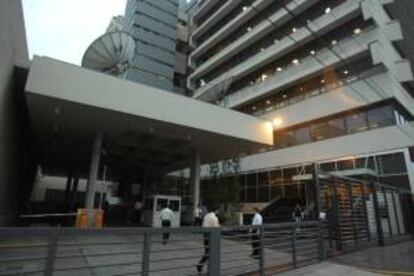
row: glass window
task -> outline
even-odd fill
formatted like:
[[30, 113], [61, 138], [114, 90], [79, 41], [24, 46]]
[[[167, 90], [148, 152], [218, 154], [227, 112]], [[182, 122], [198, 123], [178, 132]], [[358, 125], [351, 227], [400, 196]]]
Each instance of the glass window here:
[[178, 212], [180, 209], [180, 201], [178, 200], [170, 200], [170, 209], [175, 212]]
[[396, 124], [396, 120], [394, 115], [393, 108], [390, 106], [383, 106], [385, 107], [381, 107], [370, 110], [367, 113], [369, 125], [370, 128], [384, 127], [387, 126], [394, 125]]
[[257, 200], [257, 174], [255, 173], [251, 173], [253, 174], [249, 174], [245, 177], [247, 177], [246, 188], [246, 201], [249, 202], [256, 202]]
[[258, 174], [258, 201], [260, 202], [269, 201], [269, 176], [268, 172], [262, 172]]
[[317, 141], [326, 139], [340, 136], [346, 134], [346, 132], [345, 123], [343, 118], [337, 118], [328, 121], [311, 126], [311, 136], [313, 141]]
[[302, 127], [304, 128], [300, 128], [294, 131], [294, 134], [297, 146], [298, 145], [308, 143], [312, 141], [310, 133], [308, 127]]
[[346, 119], [347, 129], [348, 133], [353, 133], [363, 131], [367, 129], [368, 128], [366, 114], [363, 112], [358, 112], [360, 113], [353, 114], [346, 117]]
[[274, 144], [275, 148], [282, 148], [286, 147], [293, 146], [296, 144], [296, 140], [293, 131], [276, 131], [274, 137]]
[[277, 197], [282, 197], [282, 192], [283, 194], [282, 187], [282, 172], [279, 168], [278, 170], [274, 170], [270, 172], [270, 183], [271, 193], [270, 198], [273, 199]]
[[342, 160], [337, 162], [337, 169], [340, 170], [352, 170], [354, 167], [354, 159], [350, 159], [346, 160]]
[[323, 171], [327, 172], [334, 171], [336, 170], [335, 165], [335, 163], [334, 162], [330, 162], [328, 163], [324, 163], [320, 164], [320, 169]]
[[379, 156], [376, 158], [379, 160], [380, 172], [382, 174], [406, 173], [407, 171], [405, 160], [403, 153], [394, 153], [396, 154], [391, 154]]
[[246, 200], [246, 192], [245, 179], [245, 175], [239, 175], [238, 178], [239, 192], [239, 198], [240, 202], [245, 202]]
[[168, 199], [164, 199], [158, 198], [157, 200], [157, 204], [156, 209], [157, 211], [161, 211], [166, 205], [167, 207]]

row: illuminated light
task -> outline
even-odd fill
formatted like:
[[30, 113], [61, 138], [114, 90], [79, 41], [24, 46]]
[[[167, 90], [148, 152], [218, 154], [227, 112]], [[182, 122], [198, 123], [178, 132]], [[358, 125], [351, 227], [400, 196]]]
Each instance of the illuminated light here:
[[265, 49], [266, 48], [261, 48], [260, 52], [261, 51], [262, 53]]
[[292, 29], [293, 34], [294, 32], [295, 34], [297, 30], [294, 26]]
[[278, 127], [282, 126], [283, 122], [282, 118], [278, 117], [277, 117], [273, 119], [272, 123], [275, 129], [276, 128], [280, 128]]
[[285, 98], [288, 96], [285, 94], [283, 94], [282, 97]]
[[329, 14], [331, 12], [331, 8], [329, 7], [328, 6], [325, 10], [325, 14]]
[[272, 103], [270, 102], [272, 101], [268, 100], [267, 99], [266, 104], [270, 105]]
[[359, 28], [357, 28], [353, 30], [353, 33], [356, 34], [356, 35], [361, 33], [361, 29]]
[[243, 11], [245, 11], [249, 8], [247, 6], [243, 6], [242, 10], [243, 8]]
[[311, 22], [310, 18], [309, 20], [308, 18], [306, 22], [308, 23], [306, 24], [308, 24], [312, 23]]
[[302, 93], [304, 91], [303, 87], [301, 87], [300, 90]]
[[325, 83], [325, 79], [322, 79], [321, 82], [323, 85]]
[[256, 110], [256, 106], [252, 106], [252, 109], [253, 111]]
[[331, 43], [333, 45], [335, 45], [339, 42], [336, 40], [332, 40]]
[[316, 53], [316, 51], [315, 50], [311, 50], [310, 53], [311, 55], [315, 55]]
[[248, 27], [245, 29], [249, 32], [252, 31], [252, 27]]
[[294, 59], [293, 61], [292, 59], [292, 63], [295, 65], [298, 65], [299, 64], [299, 60], [298, 59]]
[[200, 79], [200, 86], [203, 87], [206, 83], [203, 79]]
[[279, 67], [275, 70], [278, 72], [279, 72], [283, 71], [282, 67]]
[[266, 80], [268, 76], [266, 74], [262, 74], [261, 78], [263, 82], [265, 80]]
[[348, 70], [344, 70], [343, 74], [344, 73], [346, 75], [350, 74], [349, 73], [349, 71]]

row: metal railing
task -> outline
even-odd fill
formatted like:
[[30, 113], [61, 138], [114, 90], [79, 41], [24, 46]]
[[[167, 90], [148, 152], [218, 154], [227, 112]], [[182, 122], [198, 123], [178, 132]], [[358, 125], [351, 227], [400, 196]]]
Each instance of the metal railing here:
[[[259, 226], [241, 226], [218, 228], [205, 228], [189, 227], [164, 229], [160, 228], [108, 228], [100, 230], [86, 230], [70, 228], [0, 228], [0, 275], [195, 275], [199, 275], [199, 271], [205, 272], [209, 275], [268, 275], [321, 260], [323, 256], [323, 243], [319, 222], [303, 222], [301, 223], [288, 223]], [[167, 232], [169, 236], [168, 243], [164, 242]]]

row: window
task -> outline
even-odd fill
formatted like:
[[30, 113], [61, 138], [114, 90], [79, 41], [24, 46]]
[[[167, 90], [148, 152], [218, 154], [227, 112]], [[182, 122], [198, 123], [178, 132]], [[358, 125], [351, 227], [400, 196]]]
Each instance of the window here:
[[296, 141], [295, 136], [293, 131], [279, 131], [275, 132], [274, 142], [275, 148], [280, 148], [292, 146], [296, 144]]
[[363, 131], [367, 129], [368, 128], [366, 114], [362, 112], [358, 112], [360, 113], [353, 114], [346, 117], [346, 121], [348, 133], [353, 133]]
[[161, 211], [166, 205], [167, 207], [168, 199], [163, 199], [159, 198], [158, 200], [157, 198], [157, 202], [156, 211]]
[[279, 168], [279, 170], [274, 170], [270, 172], [270, 187], [271, 193], [270, 198], [271, 200], [277, 197], [281, 197], [283, 193], [282, 188], [282, 172]]
[[296, 139], [296, 144], [303, 144], [308, 143], [312, 141], [311, 138], [310, 132], [308, 127], [303, 127], [294, 131], [295, 141]]
[[407, 170], [403, 153], [394, 153], [396, 154], [391, 154], [379, 156], [377, 158], [379, 162], [380, 172], [382, 174], [388, 174], [405, 173], [408, 171]]
[[179, 212], [180, 210], [180, 201], [178, 200], [170, 200], [170, 206], [171, 210], [175, 212]]
[[246, 188], [246, 201], [249, 202], [256, 202], [257, 200], [257, 175], [256, 173], [252, 173], [245, 176], [247, 177]]
[[367, 113], [369, 125], [370, 128], [374, 128], [383, 127], [396, 124], [396, 120], [393, 112], [393, 108], [390, 106], [383, 106], [385, 107], [381, 107], [370, 110]]
[[349, 159], [347, 160], [342, 160], [337, 162], [337, 170], [352, 170], [354, 167], [354, 159]]
[[269, 201], [269, 177], [268, 172], [262, 172], [258, 174], [258, 201], [261, 202], [265, 202]]
[[63, 203], [64, 201], [65, 192], [61, 190], [51, 189], [46, 189], [45, 197], [45, 201], [48, 202], [52, 202]]
[[324, 163], [320, 164], [320, 169], [323, 171], [327, 172], [334, 171], [336, 170], [335, 165], [335, 163], [334, 162], [330, 162], [328, 163]]

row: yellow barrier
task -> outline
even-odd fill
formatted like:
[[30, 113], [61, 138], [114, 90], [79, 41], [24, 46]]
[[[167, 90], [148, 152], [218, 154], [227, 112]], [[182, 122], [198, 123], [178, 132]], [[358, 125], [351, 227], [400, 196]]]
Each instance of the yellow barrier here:
[[[80, 208], [77, 212], [76, 221], [76, 228], [82, 229], [86, 229], [90, 227], [88, 225], [89, 220], [88, 211], [89, 210]], [[103, 219], [104, 211], [101, 209], [94, 209], [93, 212], [93, 228], [102, 228], [103, 226]]]

